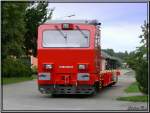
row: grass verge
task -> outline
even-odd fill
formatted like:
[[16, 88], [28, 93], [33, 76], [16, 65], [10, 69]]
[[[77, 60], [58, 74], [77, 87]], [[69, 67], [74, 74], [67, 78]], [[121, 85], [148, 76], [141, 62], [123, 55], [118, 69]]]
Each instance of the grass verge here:
[[3, 85], [10, 84], [17, 83], [30, 80], [33, 80], [33, 77], [14, 77], [12, 78], [2, 78], [3, 80]]
[[136, 93], [140, 92], [139, 87], [138, 89], [138, 84], [139, 83], [135, 82], [133, 83], [128, 87], [125, 89], [125, 92], [128, 93]]
[[134, 96], [122, 97], [118, 97], [117, 100], [129, 101], [138, 102], [147, 102], [148, 98], [148, 96], [146, 95], [142, 95], [144, 96]]

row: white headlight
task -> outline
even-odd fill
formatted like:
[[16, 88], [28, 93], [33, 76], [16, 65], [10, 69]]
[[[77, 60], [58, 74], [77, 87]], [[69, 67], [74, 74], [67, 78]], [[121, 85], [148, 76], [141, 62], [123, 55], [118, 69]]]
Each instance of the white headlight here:
[[80, 69], [86, 69], [86, 65], [84, 64], [79, 64], [78, 67]]
[[47, 69], [52, 69], [53, 68], [52, 64], [44, 64], [46, 70]]

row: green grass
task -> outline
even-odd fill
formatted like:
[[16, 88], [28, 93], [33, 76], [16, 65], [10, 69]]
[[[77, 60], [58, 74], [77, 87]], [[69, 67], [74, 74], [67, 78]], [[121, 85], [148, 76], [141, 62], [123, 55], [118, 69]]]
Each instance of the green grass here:
[[139, 83], [135, 82], [133, 83], [128, 87], [125, 89], [125, 92], [128, 93], [136, 93], [140, 92], [139, 87], [138, 89], [138, 84]]
[[122, 97], [118, 97], [117, 100], [129, 101], [138, 102], [147, 102], [148, 98], [148, 96], [146, 95], [142, 95], [144, 96], [134, 96]]
[[[133, 96], [129, 96], [123, 97], [118, 97], [117, 100], [127, 101], [140, 102], [147, 102], [148, 96], [146, 95], [135, 96], [137, 95]], [[138, 83], [136, 82], [133, 83], [126, 88], [125, 91], [127, 93], [140, 93], [140, 91], [138, 87]]]
[[15, 77], [11, 78], [1, 78], [3, 79], [3, 83], [4, 85], [9, 84], [17, 83], [30, 80], [33, 80], [33, 77]]

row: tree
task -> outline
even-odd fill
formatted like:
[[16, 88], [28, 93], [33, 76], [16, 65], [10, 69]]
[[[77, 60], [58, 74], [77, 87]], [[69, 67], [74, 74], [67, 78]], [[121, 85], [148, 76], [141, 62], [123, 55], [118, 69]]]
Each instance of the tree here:
[[12, 55], [18, 57], [19, 57], [24, 53], [23, 49], [24, 45], [24, 35], [26, 30], [25, 29], [25, 24], [24, 20], [25, 14], [25, 10], [27, 6], [27, 3], [16, 2], [2, 2], [2, 34], [2, 39], [1, 37], [2, 45], [2, 60], [6, 58], [8, 56]]
[[113, 49], [104, 49], [102, 50], [112, 56], [114, 56], [115, 53]]
[[132, 68], [134, 70], [136, 70], [137, 66], [137, 61], [138, 63], [137, 59], [138, 61], [137, 56], [137, 55], [135, 51], [132, 51], [132, 53], [131, 51], [127, 57], [125, 57], [125, 60], [131, 69]]
[[37, 50], [37, 30], [39, 25], [43, 23], [48, 19], [51, 19], [52, 18], [52, 14], [53, 14], [54, 9], [53, 7], [50, 11], [50, 13], [47, 8], [48, 6], [48, 2], [40, 2], [36, 3], [31, 3], [28, 7], [26, 11], [25, 18], [26, 27], [27, 31], [25, 35], [25, 40], [26, 54], [29, 54], [29, 50], [33, 50], [32, 51], [31, 55], [32, 53], [35, 57], [36, 56]]
[[142, 26], [141, 26], [143, 34], [138, 37], [142, 39], [141, 40], [142, 46], [138, 47], [136, 53], [137, 57], [136, 58], [137, 60], [136, 65], [137, 63], [136, 74], [136, 80], [138, 81], [139, 85], [139, 89], [144, 93], [148, 94], [148, 54], [147, 56], [148, 52], [148, 36], [149, 32], [148, 30], [149, 24], [146, 23], [146, 21], [144, 21], [144, 25]]
[[141, 91], [142, 92], [148, 94], [148, 54], [147, 56], [148, 52], [148, 33], [149, 35], [148, 26], [150, 25], [145, 22], [147, 21], [144, 21], [144, 25], [142, 26], [141, 26], [143, 34], [142, 34], [138, 37], [141, 38], [141, 42], [139, 43], [143, 44], [139, 47], [137, 47], [137, 49], [129, 54], [129, 55], [126, 59], [127, 62], [131, 68], [135, 70], [136, 74], [136, 79], [138, 83], [139, 87], [139, 88]]
[[4, 1], [3, 0], [1, 10], [2, 8], [2, 36], [1, 41], [2, 41], [1, 45], [2, 49], [2, 77], [13, 77], [17, 76], [18, 77], [27, 76], [31, 76], [31, 71], [30, 66], [24, 63], [22, 59], [22, 56], [25, 55], [24, 46], [24, 36], [26, 31], [25, 26], [25, 20], [24, 22], [25, 15], [25, 11], [28, 4], [29, 3], [21, 2], [8, 2]]
[[141, 38], [141, 42], [140, 43], [144, 44], [140, 47], [145, 46], [143, 47], [148, 47], [148, 38], [149, 30], [148, 32], [149, 24], [145, 21], [144, 20], [144, 25], [142, 26], [141, 27], [143, 34], [142, 34], [138, 37]]

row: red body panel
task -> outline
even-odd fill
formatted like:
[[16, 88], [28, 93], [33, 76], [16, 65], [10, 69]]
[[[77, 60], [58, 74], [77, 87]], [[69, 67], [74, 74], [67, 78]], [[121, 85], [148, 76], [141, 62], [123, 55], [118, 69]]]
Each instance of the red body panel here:
[[104, 82], [103, 80], [103, 85], [106, 86], [108, 85], [113, 81], [111, 80], [112, 76], [112, 72], [107, 72], [105, 73], [104, 74], [104, 79], [103, 77]]

